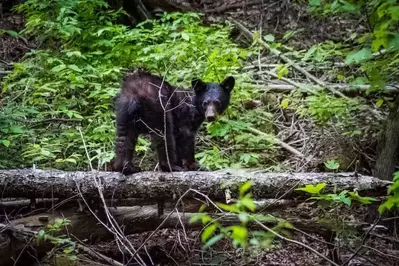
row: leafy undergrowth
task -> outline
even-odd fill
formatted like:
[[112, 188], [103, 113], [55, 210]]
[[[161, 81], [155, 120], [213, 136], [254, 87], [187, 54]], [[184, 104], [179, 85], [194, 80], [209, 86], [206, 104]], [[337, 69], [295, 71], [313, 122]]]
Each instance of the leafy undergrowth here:
[[[259, 56], [264, 48], [253, 44], [245, 48], [239, 46], [229, 38], [232, 28], [230, 24], [203, 25], [199, 14], [166, 13], [158, 20], [148, 21], [132, 29], [115, 21], [124, 11], [110, 9], [105, 1], [95, 0], [60, 3], [29, 0], [17, 8], [26, 16], [26, 29], [19, 34], [13, 31], [4, 34], [34, 38], [40, 47], [27, 54], [20, 63], [15, 64], [13, 73], [4, 80], [0, 116], [0, 143], [0, 168], [24, 167], [37, 163], [41, 167], [51, 167], [61, 169], [85, 169], [90, 163], [94, 168], [105, 170], [114, 153], [115, 126], [114, 122], [113, 99], [119, 89], [121, 77], [128, 68], [144, 67], [164, 77], [173, 84], [188, 87], [192, 78], [197, 77], [210, 81], [219, 81], [227, 75], [234, 75], [237, 81], [231, 105], [226, 114], [216, 122], [203, 126], [198, 137], [197, 158], [204, 166], [213, 169], [229, 167], [261, 167], [274, 171], [328, 169], [329, 162], [338, 162], [340, 170], [357, 169], [356, 161], [370, 171], [374, 162], [376, 136], [392, 98], [383, 94], [367, 99], [361, 97], [343, 99], [322, 91], [315, 93], [308, 79], [273, 55]], [[304, 69], [330, 83], [339, 83], [351, 85], [372, 84], [370, 92], [375, 92], [394, 77], [397, 60], [388, 54], [372, 58], [368, 44], [375, 42], [371, 35], [360, 30], [341, 42], [328, 41], [314, 45], [308, 50], [297, 50], [285, 45], [286, 41], [299, 35], [301, 31], [288, 32], [278, 39], [271, 34], [257, 36], [299, 63]], [[141, 137], [137, 147], [138, 155], [136, 159], [144, 169], [153, 169], [156, 159], [147, 138]], [[301, 90], [282, 96], [267, 92], [269, 84], [281, 84], [281, 78], [287, 78], [300, 84]], [[285, 141], [304, 154], [313, 157], [312, 164], [276, 149], [274, 138], [276, 131], [279, 139]], [[321, 12], [321, 1], [314, 1], [308, 11]], [[381, 65], [388, 65], [379, 77], [375, 74]], [[247, 130], [250, 126], [264, 133], [260, 135]], [[278, 79], [272, 79], [264, 70], [276, 73]], [[310, 90], [314, 92], [305, 97], [301, 92]], [[351, 6], [351, 12], [359, 16], [355, 6]], [[336, 5], [333, 15], [340, 11]], [[357, 52], [352, 52], [355, 43]]]
[[[26, 29], [21, 33], [9, 31], [4, 34], [34, 37], [39, 44], [39, 48], [29, 52], [4, 81], [0, 114], [0, 168], [23, 167], [36, 163], [41, 167], [52, 167], [60, 169], [85, 169], [89, 163], [98, 169], [107, 170], [107, 164], [113, 156], [115, 133], [113, 99], [119, 89], [121, 77], [128, 68], [144, 67], [178, 85], [188, 87], [192, 78], [197, 77], [210, 81], [219, 81], [228, 75], [234, 75], [237, 81], [231, 105], [227, 113], [216, 122], [205, 125], [200, 131], [197, 157], [202, 164], [212, 169], [231, 167], [263, 167], [272, 171], [320, 169], [334, 171], [353, 169], [373, 164], [375, 139], [393, 98], [381, 92], [381, 88], [397, 79], [398, 53], [372, 53], [393, 45], [395, 52], [398, 34], [389, 27], [397, 25], [398, 19], [396, 1], [390, 1], [377, 7], [374, 33], [352, 33], [349, 39], [338, 42], [328, 41], [317, 44], [305, 51], [298, 51], [281, 43], [297, 33], [291, 32], [279, 39], [271, 34], [255, 35], [297, 62], [300, 66], [329, 84], [341, 83], [350, 87], [362, 84], [371, 84], [367, 97], [342, 98], [314, 88], [308, 78], [272, 54], [260, 56], [264, 49], [254, 44], [243, 49], [230, 39], [231, 25], [201, 25], [201, 16], [193, 13], [182, 14], [176, 13], [164, 14], [159, 20], [146, 22], [133, 29], [115, 22], [122, 12], [109, 9], [105, 1], [99, 0], [47, 2], [28, 0], [18, 8], [27, 18]], [[242, 224], [225, 228], [214, 222], [201, 232], [164, 230], [156, 232], [148, 246], [158, 245], [175, 260], [209, 263], [222, 261], [226, 264], [268, 262], [285, 264], [326, 265], [322, 258], [293, 244], [283, 243], [271, 236], [269, 230], [247, 233], [248, 213], [240, 210], [239, 217]], [[359, 201], [361, 205], [371, 204], [372, 200], [347, 191], [336, 194], [318, 194], [324, 185], [302, 189], [312, 194], [314, 199], [333, 203], [331, 208], [302, 204], [290, 211], [278, 210], [277, 217], [301, 217], [307, 226], [322, 222], [332, 225], [336, 239], [329, 239], [340, 252], [339, 257], [344, 260], [351, 257], [362, 235], [344, 230], [348, 222], [374, 222], [366, 206], [354, 206], [351, 201]], [[326, 9], [325, 1], [311, 1], [310, 11], [334, 15], [339, 11], [358, 13], [359, 8], [344, 1], [336, 1], [333, 10]], [[370, 259], [380, 266], [386, 258], [373, 248], [391, 250], [389, 242], [371, 235], [373, 247], [362, 253], [360, 263]], [[290, 237], [321, 252], [328, 249], [325, 240], [296, 231]], [[155, 164], [147, 138], [141, 137], [137, 148], [138, 158], [150, 170]], [[275, 136], [288, 143], [306, 156], [312, 156], [311, 163], [275, 149]], [[395, 209], [398, 204], [398, 175], [389, 190], [388, 199], [380, 207], [380, 211]], [[270, 85], [286, 85], [281, 79], [299, 84], [300, 89], [284, 95], [268, 91]], [[230, 233], [234, 244], [251, 235], [250, 246], [244, 249], [231, 246]], [[213, 233], [211, 250], [201, 250], [200, 238], [208, 239]], [[256, 236], [263, 237], [268, 244], [276, 244], [268, 249], [261, 249]], [[133, 236], [131, 242], [138, 246], [144, 241]], [[234, 211], [234, 205], [223, 205], [226, 212]], [[202, 222], [209, 223], [211, 219], [204, 215]]]
[[[237, 81], [231, 105], [227, 114], [218, 121], [203, 128], [200, 140], [201, 151], [196, 155], [201, 163], [213, 169], [230, 166], [251, 167], [273, 158], [274, 146], [272, 138], [266, 139], [242, 131], [248, 126], [259, 122], [257, 117], [268, 113], [258, 109], [246, 112], [241, 103], [255, 97], [257, 90], [242, 83], [249, 77], [238, 72], [244, 61], [252, 53], [251, 49], [240, 48], [229, 39], [230, 25], [212, 25], [208, 27], [201, 25], [201, 16], [197, 14], [166, 14], [159, 20], [142, 23], [135, 30], [115, 22], [122, 12], [109, 9], [105, 1], [98, 0], [86, 1], [72, 1], [64, 4], [31, 0], [17, 7], [19, 11], [24, 13], [26, 18], [26, 28], [21, 34], [36, 38], [40, 44], [39, 48], [28, 53], [21, 62], [14, 65], [14, 71], [3, 82], [3, 107], [0, 113], [1, 142], [3, 146], [0, 152], [0, 168], [31, 166], [33, 162], [42, 167], [52, 167], [60, 169], [84, 169], [91, 162], [94, 168], [107, 170], [107, 163], [113, 158], [115, 133], [113, 99], [119, 88], [124, 71], [133, 67], [144, 67], [164, 77], [170, 82], [179, 86], [188, 87], [192, 78], [197, 77], [210, 81], [220, 81], [227, 75], [234, 75]], [[151, 151], [147, 138], [141, 137], [137, 148], [139, 160]], [[271, 120], [261, 122], [271, 130]], [[83, 141], [88, 149], [87, 157]]]
[[[115, 22], [123, 11], [111, 10], [103, 0], [73, 1], [61, 4], [30, 0], [17, 8], [26, 16], [26, 28], [20, 35], [15, 32], [9, 33], [17, 37], [24, 36], [32, 37], [40, 44], [39, 48], [28, 53], [21, 62], [14, 65], [14, 72], [5, 79], [3, 86], [3, 107], [0, 112], [0, 141], [3, 147], [0, 152], [0, 168], [23, 167], [37, 163], [41, 167], [52, 167], [60, 169], [85, 169], [90, 162], [96, 169], [107, 170], [107, 164], [113, 156], [115, 133], [113, 99], [119, 88], [124, 71], [133, 67], [144, 67], [166, 78], [170, 82], [187, 88], [193, 76], [212, 81], [218, 81], [231, 74], [237, 79], [231, 106], [226, 114], [217, 121], [202, 127], [199, 136], [197, 159], [205, 166], [214, 169], [229, 167], [263, 167], [272, 171], [297, 170], [312, 170], [330, 160], [337, 160], [344, 171], [355, 166], [354, 161], [359, 160], [365, 165], [373, 165], [374, 144], [368, 145], [364, 150], [361, 146], [375, 139], [380, 119], [375, 119], [364, 107], [370, 103], [361, 98], [341, 99], [322, 92], [304, 98], [299, 91], [279, 98], [264, 91], [268, 84], [278, 82], [280, 78], [293, 78], [302, 85], [303, 89], [308, 89], [308, 81], [298, 77], [298, 72], [270, 56], [256, 60], [253, 68], [241, 72], [242, 66], [257, 56], [261, 47], [253, 45], [246, 48], [240, 47], [229, 39], [231, 25], [219, 25], [203, 26], [199, 14], [165, 14], [159, 20], [142, 23], [135, 30]], [[301, 32], [289, 32], [279, 40], [270, 34], [261, 37], [273, 47], [283, 50], [287, 56], [301, 62], [306, 69], [317, 76], [323, 75], [324, 82], [355, 84], [367, 83], [367, 73], [356, 73], [350, 63], [364, 61], [364, 49], [347, 57], [347, 64], [342, 68], [331, 67], [336, 62], [344, 62], [358, 33], [353, 33], [350, 40], [316, 44], [306, 51], [297, 51], [281, 43]], [[314, 157], [312, 165], [305, 163], [286, 153], [276, 152], [274, 141], [274, 131], [279, 133], [278, 138], [289, 143], [304, 154]], [[146, 137], [141, 137], [137, 147], [138, 155], [137, 162], [150, 171], [157, 162]], [[261, 70], [257, 60], [262, 63], [262, 68], [276, 73], [279, 79], [271, 80]], [[256, 128], [267, 134], [259, 136], [247, 131], [248, 127]], [[374, 64], [364, 64], [363, 72], [373, 72]], [[374, 100], [379, 107], [388, 99], [382, 97]], [[263, 62], [276, 62], [276, 66], [267, 66]], [[83, 141], [87, 144], [89, 160], [84, 147]], [[260, 101], [255, 108], [247, 106]], [[380, 84], [375, 80], [373, 88]], [[336, 145], [330, 145], [332, 139]]]

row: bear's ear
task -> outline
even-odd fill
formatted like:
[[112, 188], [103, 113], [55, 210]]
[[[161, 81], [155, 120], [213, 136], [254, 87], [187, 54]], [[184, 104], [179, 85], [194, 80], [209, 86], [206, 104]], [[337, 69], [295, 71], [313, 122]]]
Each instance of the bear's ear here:
[[198, 78], [194, 78], [191, 82], [192, 87], [195, 92], [197, 93], [202, 91], [206, 89], [206, 83], [202, 81], [202, 80]]
[[222, 87], [230, 92], [234, 88], [235, 82], [235, 81], [234, 77], [230, 76], [226, 78], [221, 84]]

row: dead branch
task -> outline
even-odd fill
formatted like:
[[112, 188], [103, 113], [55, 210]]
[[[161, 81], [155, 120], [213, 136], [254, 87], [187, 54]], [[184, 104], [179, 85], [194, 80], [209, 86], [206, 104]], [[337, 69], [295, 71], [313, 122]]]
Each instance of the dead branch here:
[[[263, 46], [272, 53], [279, 57], [285, 62], [300, 72], [320, 86], [325, 88], [332, 92], [332, 93], [337, 95], [343, 98], [347, 98], [348, 97], [333, 88], [326, 86], [326, 84], [322, 81], [314, 76], [287, 57], [275, 48], [271, 49], [270, 45], [265, 42], [261, 39], [257, 37], [257, 42]], [[237, 25], [239, 29], [243, 32], [244, 35], [251, 40], [253, 40], [253, 34], [244, 26], [240, 23], [233, 19], [231, 19], [233, 23]]]
[[[276, 138], [273, 139], [283, 148], [293, 154], [299, 157], [303, 158], [307, 157], [306, 156], [296, 149], [290, 145]], [[267, 134], [254, 128], [250, 127], [248, 127], [247, 130], [255, 134], [267, 137], [269, 137]], [[310, 160], [310, 158], [306, 158], [306, 160]]]
[[0, 78], [4, 76], [8, 76], [7, 75], [13, 72], [11, 71], [0, 71]]
[[[265, 85], [251, 84], [251, 86], [270, 92], [280, 93], [289, 92], [302, 87], [306, 85], [297, 84], [300, 86], [293, 85], [283, 84], [269, 84]], [[357, 91], [364, 92], [368, 90], [371, 86], [369, 85], [360, 85], [338, 84], [328, 84], [328, 86], [345, 93]], [[396, 87], [392, 86], [386, 86], [383, 91], [385, 93], [396, 93], [399, 91]], [[311, 86], [312, 89], [317, 90], [321, 90], [324, 89], [318, 86]]]
[[240, 2], [232, 4], [225, 5], [212, 9], [205, 9], [205, 12], [208, 13], [221, 13], [231, 9], [238, 8], [245, 6], [248, 7], [248, 5], [253, 5], [262, 4], [263, 2], [263, 0], [251, 0], [253, 1], [248, 1], [245, 3]]

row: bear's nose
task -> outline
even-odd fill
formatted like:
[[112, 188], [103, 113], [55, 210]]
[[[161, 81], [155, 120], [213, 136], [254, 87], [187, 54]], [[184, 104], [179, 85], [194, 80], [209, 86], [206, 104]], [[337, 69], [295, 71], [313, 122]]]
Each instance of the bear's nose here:
[[208, 115], [210, 116], [206, 116], [206, 120], [209, 122], [215, 121], [215, 116], [213, 115]]

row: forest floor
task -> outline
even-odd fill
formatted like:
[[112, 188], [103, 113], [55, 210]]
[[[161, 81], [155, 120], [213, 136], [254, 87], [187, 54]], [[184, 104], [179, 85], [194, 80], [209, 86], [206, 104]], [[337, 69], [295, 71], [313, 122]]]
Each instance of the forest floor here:
[[[323, 164], [327, 159], [344, 157], [340, 161], [342, 170], [355, 170], [370, 175], [375, 159], [375, 136], [372, 131], [368, 136], [355, 139], [350, 136], [342, 135], [342, 130], [337, 127], [318, 128], [313, 122], [301, 119], [294, 113], [281, 108], [281, 93], [268, 93], [253, 102], [262, 101], [270, 106], [270, 110], [274, 115], [274, 124], [276, 135], [281, 140], [291, 145], [306, 156], [314, 158], [312, 162], [292, 156], [285, 151], [281, 151], [282, 165], [288, 165], [297, 171], [316, 171], [325, 170]], [[326, 265], [325, 261], [315, 254], [295, 244], [277, 241], [272, 249], [265, 250], [245, 250], [232, 248], [230, 241], [221, 241], [210, 251], [203, 251], [198, 231], [186, 231], [179, 229], [163, 229], [156, 232], [146, 246], [153, 259], [166, 265]], [[343, 39], [342, 33], [346, 32], [348, 36], [354, 32], [364, 30], [359, 27], [358, 19], [337, 21], [332, 22], [327, 20], [315, 23], [302, 7], [293, 8], [289, 1], [280, 1], [287, 4], [278, 4], [279, 1], [264, 1], [263, 6], [255, 5], [244, 8], [226, 8], [208, 7], [207, 20], [216, 22], [227, 17], [232, 17], [242, 22], [251, 30], [262, 29], [263, 33], [282, 37], [289, 31], [300, 32], [291, 38], [284, 44], [298, 50], [307, 49], [313, 45], [328, 40]], [[366, 249], [347, 265], [399, 265], [399, 253], [396, 247], [397, 243], [377, 236], [370, 240], [373, 249]], [[29, 49], [36, 47], [37, 43], [27, 40], [13, 37], [9, 34], [2, 34], [0, 38], [0, 72], [10, 70], [8, 63], [18, 62]], [[282, 82], [262, 72], [276, 67], [279, 58], [263, 51], [253, 62], [249, 62], [244, 70], [254, 76], [254, 84], [261, 86], [268, 84], [282, 84]], [[326, 255], [327, 243], [318, 236], [296, 233], [291, 237]], [[0, 29], [15, 31], [23, 29], [23, 18], [19, 15], [5, 13], [0, 20]], [[117, 244], [108, 242], [99, 244], [94, 247], [103, 254], [114, 257], [117, 252]], [[307, 65], [311, 72], [329, 82], [336, 82], [329, 73], [321, 69], [319, 65]], [[134, 246], [139, 246], [150, 233], [128, 236]], [[293, 72], [288, 78], [301, 83], [312, 83], [309, 79]], [[343, 248], [337, 251], [343, 261], [352, 256], [354, 247], [350, 250]], [[244, 45], [249, 45], [238, 30], [232, 37]], [[298, 213], [311, 213], [315, 210], [305, 209], [298, 209]], [[368, 211], [360, 208], [358, 214], [364, 214]], [[91, 265], [81, 257], [82, 265]], [[365, 121], [363, 117], [359, 117], [359, 121]], [[224, 15], [216, 14], [221, 11]], [[360, 215], [355, 218], [361, 219]]]

